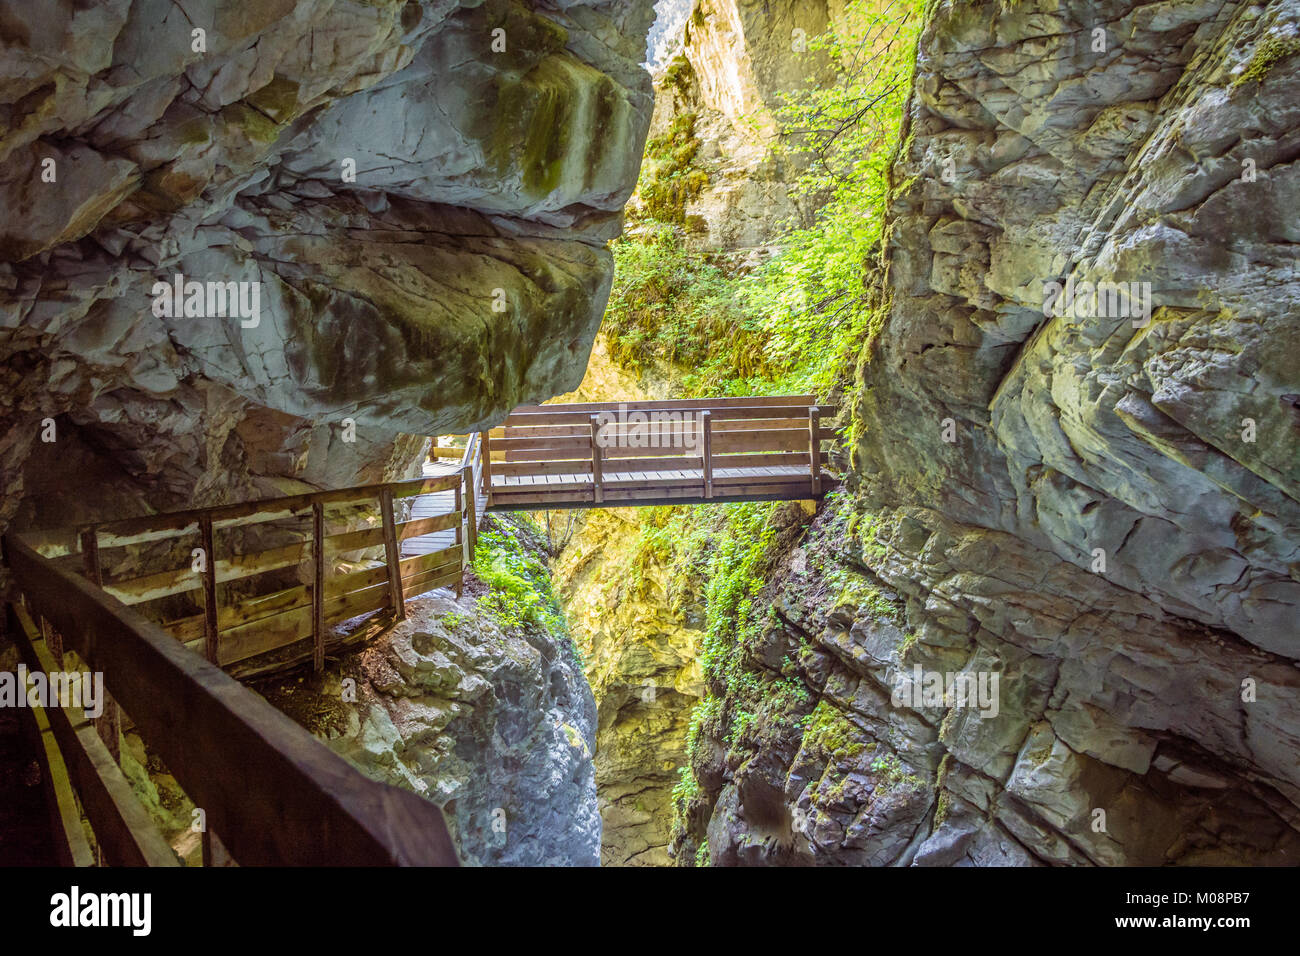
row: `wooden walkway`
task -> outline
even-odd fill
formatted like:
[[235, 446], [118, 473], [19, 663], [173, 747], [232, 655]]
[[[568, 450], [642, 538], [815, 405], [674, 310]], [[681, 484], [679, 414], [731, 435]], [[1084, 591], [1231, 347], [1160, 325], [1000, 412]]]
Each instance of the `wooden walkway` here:
[[4, 551], [19, 596], [6, 610], [29, 668], [50, 671], [86, 666], [104, 673], [109, 696], [102, 715], [90, 722], [73, 707], [50, 707], [43, 726], [48, 774], [63, 787], [50, 806], [65, 839], [59, 858], [83, 864], [91, 859], [76, 806], [84, 806], [105, 861], [169, 866], [178, 862], [136, 801], [118, 763], [122, 708], [214, 826], [204, 837], [204, 863], [456, 863], [456, 855], [439, 809], [420, 798], [364, 779], [285, 716], [231, 678], [261, 675], [308, 663], [320, 671], [327, 653], [367, 640], [405, 617], [405, 600], [439, 588], [461, 589], [485, 511], [607, 507], [821, 497], [833, 483], [821, 444], [834, 436], [820, 422], [834, 412], [809, 395], [658, 402], [531, 406], [515, 409], [500, 428], [470, 436], [460, 460], [431, 462], [418, 479], [4, 536]]
[[[424, 462], [423, 477], [429, 479], [457, 475], [468, 467], [472, 470], [471, 484], [476, 488], [481, 487], [481, 463], [478, 459], [480, 438], [477, 434], [470, 436], [460, 462], [436, 458]], [[403, 539], [401, 543], [401, 554], [403, 558], [433, 553], [452, 547], [461, 540], [458, 529], [447, 529]], [[458, 509], [455, 490], [448, 490], [420, 495], [413, 499], [409, 518], [412, 522], [425, 520], [450, 513]], [[486, 495], [475, 495], [475, 526], [481, 522], [486, 506]], [[473, 554], [465, 554], [466, 563], [472, 563]], [[468, 543], [469, 537], [467, 533], [464, 537]]]
[[524, 406], [515, 409], [501, 427], [482, 435], [480, 465], [489, 473], [484, 485], [488, 510], [610, 507], [752, 500], [819, 499], [835, 482], [823, 469], [828, 460], [821, 443], [834, 438], [834, 431], [820, 424], [837, 409], [816, 404], [815, 396], [783, 396], [641, 402]]

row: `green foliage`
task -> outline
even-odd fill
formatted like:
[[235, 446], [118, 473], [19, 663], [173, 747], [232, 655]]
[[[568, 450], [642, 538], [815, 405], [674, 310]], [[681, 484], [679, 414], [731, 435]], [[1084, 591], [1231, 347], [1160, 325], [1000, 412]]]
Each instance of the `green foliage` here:
[[868, 277], [882, 240], [886, 207], [890, 194], [890, 171], [899, 138], [921, 19], [919, 1], [901, 0], [880, 10], [856, 0], [847, 6], [842, 32], [831, 31], [810, 41], [809, 53], [823, 52], [839, 64], [844, 78], [841, 84], [816, 86], [788, 94], [776, 117], [789, 138], [789, 148], [811, 163], [795, 190], [801, 195], [827, 197], [812, 228], [795, 230], [783, 238], [783, 251], [747, 283], [741, 293], [749, 309], [769, 317], [768, 360], [819, 392], [825, 392], [879, 330], [885, 307], [870, 295]]
[[788, 94], [776, 117], [786, 132], [784, 148], [807, 159], [807, 170], [795, 187], [796, 194], [825, 201], [813, 227], [790, 231], [780, 239], [781, 252], [760, 268], [746, 272], [688, 252], [682, 227], [687, 203], [698, 196], [706, 181], [695, 167], [698, 149], [694, 114], [679, 115], [670, 131], [650, 142], [639, 190], [650, 219], [633, 235], [615, 244], [615, 283], [605, 327], [615, 359], [639, 369], [658, 361], [685, 372], [687, 388], [711, 395], [809, 390], [824, 395], [848, 377], [846, 373], [882, 325], [887, 308], [868, 280], [881, 243], [885, 209], [890, 193], [889, 172], [898, 139], [920, 22], [920, 0], [901, 0], [882, 11], [855, 0], [842, 20], [853, 26], [810, 40], [810, 51], [833, 57], [843, 70], [843, 82]]
[[647, 223], [638, 233], [613, 243], [616, 277], [603, 325], [614, 361], [636, 371], [664, 362], [679, 370], [683, 390], [689, 394], [739, 393], [748, 388], [763, 390], [762, 382], [770, 376], [763, 347], [766, 337], [761, 321], [741, 308], [734, 295], [735, 278], [717, 261], [688, 252], [679, 228], [665, 223]]
[[848, 760], [860, 754], [865, 749], [865, 743], [857, 738], [861, 736], [861, 732], [836, 706], [822, 699], [807, 720], [802, 745], [806, 750], [817, 752], [834, 761]]
[[[893, 191], [889, 173], [899, 142], [921, 20], [921, 0], [901, 0], [882, 10], [854, 0], [839, 22], [851, 25], [811, 41], [811, 50], [832, 57], [841, 68], [842, 82], [791, 93], [777, 113], [778, 124], [787, 131], [782, 148], [802, 155], [806, 171], [795, 189], [821, 209], [813, 227], [788, 230], [775, 257], [755, 269], [688, 251], [686, 209], [706, 183], [691, 174], [699, 160], [694, 115], [682, 116], [667, 133], [650, 144], [640, 190], [647, 218], [614, 247], [615, 279], [604, 328], [614, 360], [637, 370], [659, 366], [689, 394], [841, 393], [849, 405], [868, 397], [850, 374], [882, 327], [889, 307], [874, 271], [884, 238], [885, 211]], [[684, 591], [701, 591], [707, 617], [699, 660], [710, 690], [693, 712], [687, 742], [688, 762], [673, 793], [675, 842], [683, 837], [690, 817], [708, 797], [692, 772], [703, 734], [735, 746], [761, 747], [765, 737], [791, 725], [805, 727], [805, 744], [840, 760], [870, 749], [847, 719], [828, 704], [814, 709], [796, 662], [787, 659], [779, 675], [754, 667], [746, 654], [779, 619], [764, 591], [774, 564], [774, 504], [750, 503], [720, 507], [656, 509], [642, 523], [644, 559], [671, 565]], [[897, 609], [871, 588], [827, 575], [827, 583], [847, 599], [865, 602], [882, 615], [897, 616]], [[842, 538], [841, 545], [860, 537], [876, 549], [874, 521], [864, 514]], [[914, 782], [895, 758], [880, 767], [886, 785]]]
[[871, 770], [883, 777], [877, 787], [890, 790], [900, 787], [906, 787], [913, 790], [923, 789], [924, 784], [916, 775], [907, 773], [897, 755], [891, 753], [885, 756], [875, 758], [871, 763]]
[[477, 602], [502, 628], [508, 630], [535, 627], [547, 631], [567, 646], [577, 665], [582, 666], [581, 656], [553, 590], [549, 571], [541, 557], [540, 531], [529, 516], [519, 514], [505, 518], [497, 515], [479, 531], [473, 564], [473, 572], [488, 588], [488, 593]]
[[652, 218], [664, 223], [681, 224], [685, 222], [685, 210], [687, 203], [697, 198], [708, 182], [708, 176], [693, 163], [701, 145], [694, 128], [697, 120], [695, 112], [676, 115], [666, 134], [650, 139], [645, 149], [638, 191], [647, 213]]

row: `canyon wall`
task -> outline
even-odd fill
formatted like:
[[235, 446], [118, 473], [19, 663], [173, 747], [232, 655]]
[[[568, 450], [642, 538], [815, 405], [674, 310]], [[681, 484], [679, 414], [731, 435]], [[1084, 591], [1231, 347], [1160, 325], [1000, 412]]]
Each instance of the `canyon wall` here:
[[686, 236], [692, 247], [702, 252], [763, 252], [788, 225], [811, 225], [818, 197], [797, 196], [790, 190], [808, 160], [783, 141], [779, 114], [785, 93], [835, 81], [836, 69], [828, 55], [809, 46], [843, 11], [843, 0], [786, 0], [774, 3], [752, 3], [741, 0], [696, 0], [686, 21], [677, 55], [655, 78], [655, 103], [650, 130], [651, 144], [662, 138], [679, 147], [684, 138], [698, 146], [690, 165], [701, 173], [697, 190], [685, 204]]
[[[551, 566], [556, 590], [585, 662], [585, 673], [597, 703], [595, 774], [602, 824], [601, 857], [603, 865], [667, 865], [672, 814], [671, 793], [686, 758], [686, 736], [690, 714], [704, 692], [697, 659], [703, 610], [697, 588], [674, 578], [665, 557], [643, 547], [643, 524], [649, 513], [637, 507], [545, 513], [559, 551]], [[558, 399], [573, 402], [634, 400], [668, 397], [671, 383], [649, 376], [634, 376], [609, 358], [604, 338], [598, 336], [585, 377], [577, 390]]]
[[[894, 865], [1288, 863], [1300, 862], [1300, 638], [1300, 454], [1300, 283], [1294, 250], [1300, 226], [1300, 3], [1027, 1], [997, 6], [960, 0], [932, 5], [922, 37], [882, 259], [882, 331], [866, 346], [851, 415], [856, 424], [849, 494], [827, 506], [803, 544], [772, 569], [770, 625], [736, 652], [753, 679], [789, 695], [736, 725], [744, 703], [719, 686], [693, 759], [700, 790], [688, 803], [676, 858], [720, 863], [862, 863]], [[1119, 300], [1044, 311], [1046, 283], [1136, 283], [1136, 311]], [[911, 696], [937, 674], [1000, 682], [996, 707]]]
[[[612, 264], [604, 242], [620, 231], [622, 208], [635, 183], [653, 97], [642, 63], [650, 2], [264, 0], [228, 3], [160, 0], [52, 1], [36, 9], [0, 5], [0, 209], [0, 375], [0, 525], [36, 526], [397, 477], [421, 454], [421, 436], [480, 428], [521, 402], [541, 401], [578, 384], [608, 293]], [[206, 286], [168, 309], [155, 285], [179, 276]]]

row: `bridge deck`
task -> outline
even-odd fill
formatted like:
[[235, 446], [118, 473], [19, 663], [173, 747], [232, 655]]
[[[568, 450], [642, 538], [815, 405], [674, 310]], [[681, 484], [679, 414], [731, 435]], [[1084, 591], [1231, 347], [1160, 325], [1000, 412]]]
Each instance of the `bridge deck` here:
[[723, 501], [820, 498], [835, 480], [822, 469], [828, 458], [821, 443], [835, 436], [820, 420], [836, 409], [817, 405], [812, 395], [569, 405], [522, 406], [514, 410], [501, 427], [482, 435], [480, 458], [486, 458], [484, 487], [489, 510], [609, 507]]

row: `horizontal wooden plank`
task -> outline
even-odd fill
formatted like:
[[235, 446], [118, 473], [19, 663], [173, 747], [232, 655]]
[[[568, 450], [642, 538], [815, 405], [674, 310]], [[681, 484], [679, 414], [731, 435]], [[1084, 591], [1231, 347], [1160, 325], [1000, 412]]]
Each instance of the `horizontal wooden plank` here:
[[[605, 476], [619, 472], [655, 471], [692, 469], [703, 472], [702, 458], [698, 456], [680, 456], [669, 458], [607, 458], [602, 461]], [[712, 459], [714, 469], [780, 466], [799, 466], [806, 470], [809, 459], [809, 453], [772, 452], [759, 454], [715, 454]], [[828, 463], [829, 455], [822, 451], [820, 458], [821, 463]]]
[[[43, 718], [58, 746], [58, 754], [81, 803], [99, 846], [111, 866], [179, 866], [180, 862], [135, 794], [130, 784], [94, 728], [79, 709], [52, 706], [48, 708], [32, 708]], [[29, 670], [48, 674], [65, 669], [51, 653], [27, 610], [19, 604], [12, 604], [9, 611], [17, 626], [15, 635], [19, 649]]]
[[420, 574], [413, 577], [410, 582], [404, 582], [403, 590], [404, 598], [413, 598], [439, 588], [453, 588], [462, 577], [459, 569], [453, 572], [446, 572], [435, 569]]
[[[569, 425], [514, 426], [507, 428], [492, 429], [491, 436], [494, 447], [499, 440], [526, 438], [573, 438], [590, 437], [590, 427], [588, 423]], [[801, 428], [807, 430], [808, 420], [806, 416], [802, 418], [731, 420], [716, 421], [711, 424], [713, 434], [760, 430]], [[637, 434], [647, 426], [615, 423], [603, 426], [602, 433], [621, 434]], [[675, 432], [695, 431], [699, 427], [695, 421], [676, 423], [664, 423], [655, 427], [670, 433]], [[839, 435], [834, 428], [821, 426], [819, 437], [826, 439], [834, 439]]]
[[683, 409], [718, 409], [736, 407], [811, 405], [817, 404], [816, 395], [784, 395], [780, 396], [737, 396], [706, 398], [691, 398], [660, 400], [617, 401], [588, 403], [560, 403], [517, 406], [511, 413], [529, 413], [544, 412], [558, 409], [588, 413], [624, 409], [628, 410]]
[[[188, 566], [125, 580], [105, 580], [104, 590], [127, 605], [139, 604], [201, 588], [203, 577]], [[310, 557], [310, 542], [300, 543], [216, 560], [215, 568], [216, 582], [220, 584], [298, 565]]]
[[[339, 553], [359, 550], [384, 544], [382, 526], [326, 537], [327, 553]], [[398, 541], [456, 527], [461, 521], [460, 513], [454, 512], [447, 514], [397, 523], [396, 528]]]
[[[589, 439], [504, 439], [493, 445], [492, 459], [503, 463], [533, 461], [578, 460], [590, 457], [592, 445]], [[712, 449], [715, 454], [738, 452], [773, 452], [806, 450], [809, 443], [809, 432], [806, 427], [801, 429], [766, 430], [712, 435]], [[692, 436], [690, 440], [678, 440], [673, 436], [652, 435], [641, 441], [626, 443], [611, 441], [601, 448], [604, 458], [648, 458], [701, 453], [702, 437]]]
[[492, 478], [507, 475], [589, 474], [591, 473], [591, 461], [569, 460], [567, 461], [510, 463], [494, 463], [492, 467]]
[[100, 549], [116, 547], [197, 532], [199, 515], [208, 515], [216, 529], [241, 526], [303, 515], [317, 502], [331, 506], [377, 502], [379, 493], [384, 488], [390, 489], [395, 499], [453, 489], [460, 483], [460, 474], [453, 474], [389, 483], [382, 483], [351, 488], [258, 500], [218, 507], [159, 514], [96, 524]]
[[[754, 419], [801, 418], [806, 421], [808, 416], [808, 406], [798, 405], [771, 405], [767, 406], [731, 407], [711, 410], [711, 418], [716, 421]], [[557, 425], [589, 424], [592, 412], [549, 410], [523, 413], [512, 413], [502, 425], [509, 427]], [[819, 406], [823, 418], [831, 418], [838, 410], [833, 406]], [[549, 409], [563, 409], [565, 406], [544, 406]]]
[[[571, 508], [650, 506], [768, 500], [807, 500], [812, 498], [808, 479], [781, 484], [743, 485], [720, 488], [712, 499], [704, 499], [699, 482], [691, 487], [660, 489], [609, 489], [600, 505], [594, 504], [591, 491], [564, 494], [542, 493], [532, 490], [511, 493], [494, 491], [489, 511], [526, 510], [545, 510]], [[828, 476], [823, 476], [823, 493], [839, 484]]]

